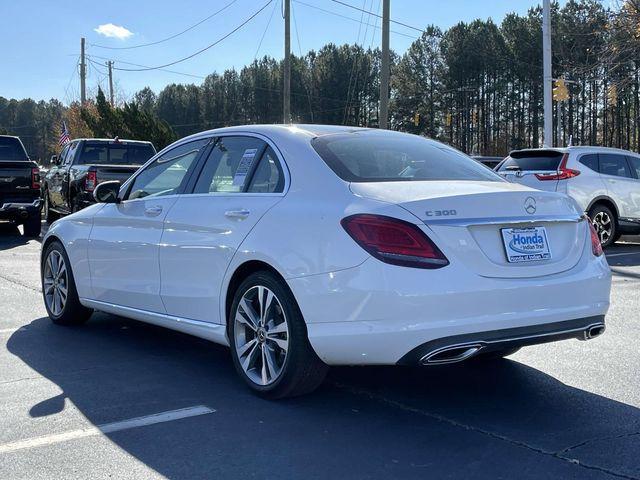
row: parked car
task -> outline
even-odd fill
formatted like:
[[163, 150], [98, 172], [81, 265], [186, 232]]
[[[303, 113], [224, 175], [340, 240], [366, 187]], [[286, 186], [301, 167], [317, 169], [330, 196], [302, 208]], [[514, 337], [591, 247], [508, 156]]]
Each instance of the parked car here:
[[95, 309], [182, 331], [229, 346], [238, 375], [256, 392], [274, 398], [306, 393], [320, 385], [329, 365], [440, 365], [475, 357], [506, 356], [527, 345], [572, 338], [588, 340], [604, 332], [612, 276], [592, 225], [567, 196], [509, 183], [455, 149], [422, 137], [384, 130], [318, 125], [233, 127], [209, 131], [182, 139], [162, 151], [123, 184], [108, 181], [98, 185], [93, 193], [101, 205], [93, 205], [53, 224], [43, 242], [41, 262], [44, 303], [52, 322], [65, 325], [84, 323]]
[[40, 171], [37, 164], [30, 160], [22, 143], [18, 137], [4, 135], [0, 135], [0, 220], [7, 220], [23, 226], [25, 236], [32, 237], [39, 236], [41, 229]]
[[586, 212], [595, 227], [604, 248], [616, 242], [622, 234], [640, 234], [640, 154], [618, 149], [586, 146], [572, 146], [574, 147], [518, 150], [513, 152], [495, 169], [505, 179], [541, 190], [565, 193], [574, 199], [582, 211]]
[[72, 141], [64, 147], [59, 156], [52, 157], [52, 165], [44, 178], [42, 188], [42, 196], [44, 203], [44, 217], [50, 223], [63, 215], [75, 212], [93, 203], [93, 191], [99, 182], [114, 180], [125, 181], [143, 164], [157, 152], [150, 142], [126, 140], [117, 139], [80, 139]]
[[480, 163], [493, 170], [505, 157], [493, 156], [472, 156], [472, 158]]

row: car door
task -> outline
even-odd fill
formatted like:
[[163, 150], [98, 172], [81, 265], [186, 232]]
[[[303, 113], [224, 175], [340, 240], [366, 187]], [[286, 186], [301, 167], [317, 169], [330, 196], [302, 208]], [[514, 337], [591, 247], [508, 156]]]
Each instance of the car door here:
[[630, 213], [629, 217], [635, 219], [640, 219], [640, 157], [629, 155], [628, 154], [627, 159], [630, 165], [635, 182], [634, 183], [635, 187], [631, 193], [631, 197], [630, 201], [632, 210]]
[[183, 318], [223, 324], [220, 314], [221, 285], [228, 266], [242, 242], [261, 217], [282, 198], [286, 190], [288, 174], [285, 166], [273, 145], [259, 137], [234, 135], [220, 137], [210, 151], [192, 192], [181, 195], [167, 216], [160, 250], [161, 298], [169, 314]]
[[599, 170], [601, 178], [605, 182], [608, 194], [614, 201], [617, 205], [620, 217], [625, 218], [634, 217], [635, 209], [633, 203], [633, 198], [638, 187], [638, 181], [633, 176], [625, 155], [616, 153], [599, 153]]
[[60, 164], [61, 171], [61, 178], [60, 193], [61, 201], [60, 208], [71, 212], [72, 210], [70, 200], [70, 190], [71, 170], [74, 163], [80, 142], [72, 142], [63, 163]]
[[165, 152], [144, 167], [122, 189], [123, 200], [119, 203], [105, 205], [94, 215], [94, 224], [90, 237], [88, 251], [94, 300], [157, 313], [164, 313], [164, 308], [160, 299], [160, 275], [158, 263], [158, 251], [165, 218], [195, 169], [200, 151], [209, 140], [205, 139], [181, 144]]

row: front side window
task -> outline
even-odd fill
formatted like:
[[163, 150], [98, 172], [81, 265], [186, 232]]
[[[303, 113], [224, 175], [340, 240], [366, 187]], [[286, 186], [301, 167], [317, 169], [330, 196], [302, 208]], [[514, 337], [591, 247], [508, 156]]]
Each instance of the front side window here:
[[255, 162], [259, 160], [266, 143], [259, 139], [252, 137], [231, 136], [229, 137], [221, 137], [214, 146], [201, 173], [195, 188], [195, 193], [236, 193], [244, 191], [244, 187], [254, 169]]
[[187, 178], [187, 174], [194, 163], [202, 147], [208, 143], [209, 139], [203, 139], [181, 145], [168, 151], [154, 161], [136, 176], [130, 189], [128, 199], [163, 196], [175, 194], [179, 192], [183, 183]]
[[445, 145], [419, 136], [366, 130], [347, 133], [325, 135], [312, 139], [312, 146], [329, 167], [343, 180], [351, 182], [424, 181], [450, 180], [503, 181], [499, 176], [461, 152]]
[[625, 156], [618, 154], [599, 154], [599, 165], [600, 173], [606, 175], [631, 178], [632, 177], [630, 169]]
[[79, 143], [80, 142], [73, 142], [75, 143], [71, 143], [65, 159], [64, 160], [64, 165], [68, 165], [72, 163], [73, 160], [77, 150]]

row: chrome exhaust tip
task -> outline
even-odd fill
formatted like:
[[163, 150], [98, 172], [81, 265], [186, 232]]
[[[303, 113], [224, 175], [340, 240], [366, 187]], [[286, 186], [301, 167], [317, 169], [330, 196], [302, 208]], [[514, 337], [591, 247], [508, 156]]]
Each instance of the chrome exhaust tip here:
[[439, 348], [423, 356], [420, 360], [420, 364], [425, 365], [433, 365], [454, 363], [463, 361], [476, 355], [483, 347], [483, 345], [479, 343], [471, 344], [455, 345]]
[[606, 328], [604, 323], [597, 323], [599, 324], [594, 324], [587, 327], [584, 332], [584, 341], [589, 340], [597, 337], [603, 334]]

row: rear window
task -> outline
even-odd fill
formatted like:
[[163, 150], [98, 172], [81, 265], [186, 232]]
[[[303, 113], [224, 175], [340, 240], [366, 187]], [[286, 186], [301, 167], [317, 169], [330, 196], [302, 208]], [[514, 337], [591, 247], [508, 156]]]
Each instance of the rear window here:
[[420, 181], [429, 180], [456, 180], [503, 181], [497, 175], [471, 158], [452, 148], [431, 140], [418, 136], [402, 134], [392, 134], [375, 131], [360, 132], [328, 135], [317, 137], [312, 142], [312, 146], [329, 167], [343, 180], [351, 182]]
[[507, 171], [511, 170], [528, 171], [557, 171], [563, 156], [563, 152], [549, 151], [532, 151], [530, 152], [512, 152], [499, 167], [497, 171]]
[[27, 161], [28, 157], [21, 142], [17, 138], [9, 137], [0, 137], [0, 161]]
[[79, 159], [79, 164], [96, 164], [119, 165], [142, 165], [156, 153], [154, 148], [151, 144], [95, 143], [86, 142], [84, 146]]

